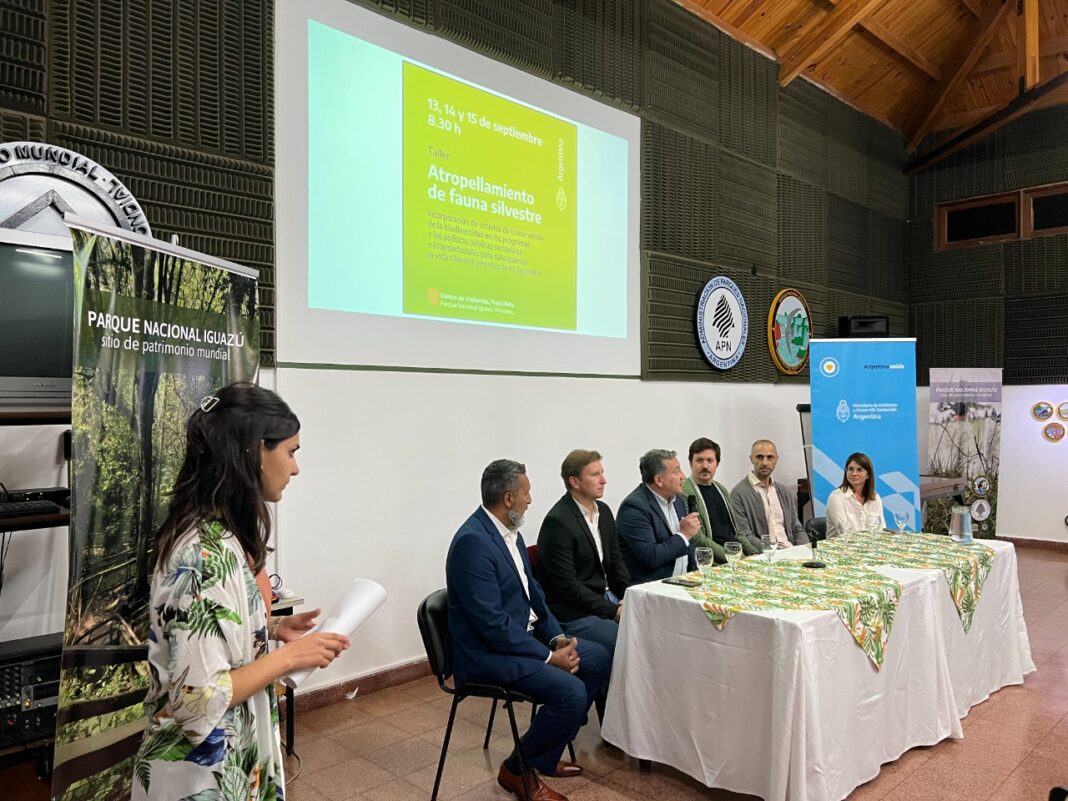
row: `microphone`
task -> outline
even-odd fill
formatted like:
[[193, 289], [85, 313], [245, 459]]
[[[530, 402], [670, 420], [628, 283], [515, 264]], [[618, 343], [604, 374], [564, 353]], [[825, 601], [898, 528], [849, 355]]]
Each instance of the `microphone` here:
[[698, 511], [697, 499], [695, 495], [691, 495], [687, 497], [687, 511], [689, 515]]
[[817, 553], [819, 535], [814, 529], [806, 528], [806, 533], [809, 539], [812, 555], [812, 560], [803, 562], [802, 567], [811, 568], [817, 569], [826, 567], [826, 564], [819, 560]]

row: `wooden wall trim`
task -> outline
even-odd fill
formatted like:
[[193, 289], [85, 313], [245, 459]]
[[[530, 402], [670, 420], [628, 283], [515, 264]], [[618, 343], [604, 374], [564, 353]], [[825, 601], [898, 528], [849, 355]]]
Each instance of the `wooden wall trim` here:
[[1011, 542], [1016, 548], [1030, 548], [1040, 550], [1050, 550], [1064, 553], [1068, 553], [1068, 542], [1062, 541], [1041, 540], [1030, 538], [1008, 537], [998, 535], [996, 539], [1002, 541]]
[[298, 694], [295, 700], [296, 713], [299, 720], [299, 714], [342, 701], [346, 695], [359, 687], [358, 699], [375, 692], [403, 684], [431, 675], [428, 661], [424, 658], [380, 671], [349, 679], [337, 684]]

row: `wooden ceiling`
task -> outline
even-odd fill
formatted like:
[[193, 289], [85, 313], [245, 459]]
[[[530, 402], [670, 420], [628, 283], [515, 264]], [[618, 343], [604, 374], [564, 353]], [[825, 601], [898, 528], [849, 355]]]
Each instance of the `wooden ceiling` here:
[[801, 75], [864, 112], [903, 132], [909, 151], [915, 151], [928, 134], [953, 130], [958, 139], [976, 131], [970, 142], [1027, 110], [1068, 101], [1068, 55], [1068, 0], [674, 0], [679, 4], [780, 63], [780, 83], [784, 86]]

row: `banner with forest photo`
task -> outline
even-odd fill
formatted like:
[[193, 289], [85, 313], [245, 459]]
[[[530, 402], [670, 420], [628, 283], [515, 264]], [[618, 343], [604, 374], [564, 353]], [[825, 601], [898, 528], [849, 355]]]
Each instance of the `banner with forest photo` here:
[[150, 682], [145, 643], [148, 635], [150, 554], [154, 536], [168, 509], [168, 494], [184, 455], [186, 421], [203, 398], [232, 381], [254, 379], [259, 359], [256, 272], [117, 230], [72, 224], [75, 302], [69, 591], [66, 611], [52, 791], [52, 801], [124, 801], [130, 797], [134, 758], [146, 721], [143, 701]]
[[947, 534], [951, 509], [962, 501], [969, 507], [974, 537], [992, 538], [996, 531], [1001, 422], [1002, 368], [931, 368], [929, 376], [929, 474], [944, 477], [960, 477], [967, 481], [962, 496], [933, 499], [927, 502], [925, 517], [927, 531]]

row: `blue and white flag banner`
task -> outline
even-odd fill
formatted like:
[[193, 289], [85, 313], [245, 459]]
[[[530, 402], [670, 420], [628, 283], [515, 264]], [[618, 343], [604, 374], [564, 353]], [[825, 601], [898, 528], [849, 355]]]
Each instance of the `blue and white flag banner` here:
[[876, 489], [882, 500], [886, 527], [895, 528], [894, 512], [905, 512], [908, 520], [906, 527], [915, 530], [920, 519], [920, 505], [916, 394], [915, 339], [882, 339], [811, 340], [811, 416], [813, 447], [813, 506], [816, 516], [824, 516], [830, 492], [841, 485], [848, 456], [855, 452], [865, 453], [872, 461], [876, 475]]

